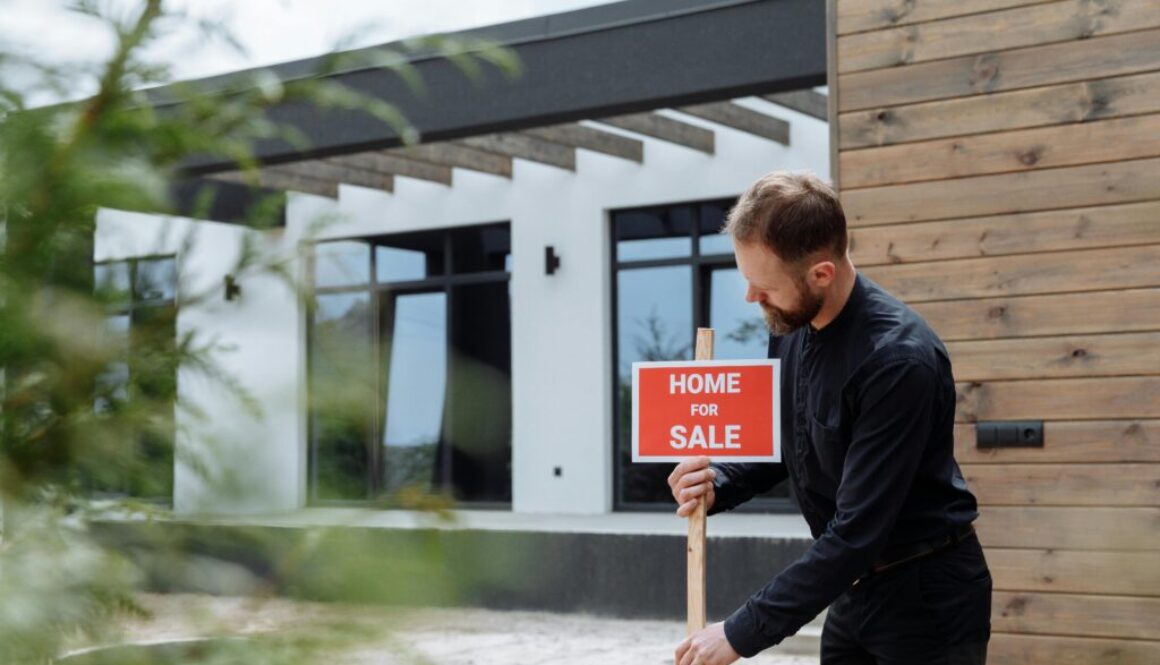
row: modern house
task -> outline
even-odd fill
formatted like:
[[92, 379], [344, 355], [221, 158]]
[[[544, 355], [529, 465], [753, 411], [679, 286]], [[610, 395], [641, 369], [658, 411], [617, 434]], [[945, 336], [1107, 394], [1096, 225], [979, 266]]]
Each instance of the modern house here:
[[[1154, 3], [1132, 1], [632, 0], [477, 30], [514, 50], [525, 67], [521, 78], [471, 85], [445, 60], [415, 56], [429, 93], [420, 99], [387, 70], [355, 70], [334, 74], [346, 84], [396, 103], [421, 132], [419, 144], [407, 145], [383, 123], [358, 114], [277, 107], [270, 112], [311, 139], [308, 152], [272, 141], [258, 146], [262, 187], [288, 190], [282, 227], [257, 233], [237, 224], [247, 200], [233, 164], [204, 159], [188, 163], [189, 187], [213, 186], [228, 194], [209, 221], [102, 210], [95, 255], [101, 270], [153, 275], [161, 302], [180, 289], [221, 289], [221, 299], [177, 314], [174, 333], [195, 329], [231, 347], [219, 357], [262, 407], [261, 415], [245, 416], [234, 396], [193, 373], [177, 377], [179, 395], [212, 417], [177, 422], [177, 448], [196, 439], [217, 441], [216, 472], [230, 476], [238, 493], [209, 492], [176, 455], [172, 499], [177, 514], [282, 528], [341, 522], [373, 531], [379, 543], [426, 523], [399, 500], [414, 485], [445, 491], [463, 508], [459, 531], [520, 540], [550, 558], [533, 577], [555, 581], [558, 594], [481, 592], [480, 603], [656, 616], [681, 612], [684, 523], [672, 515], [661, 467], [630, 463], [624, 403], [628, 366], [635, 360], [690, 357], [695, 326], [716, 328], [718, 358], [761, 357], [765, 346], [719, 226], [732, 201], [753, 179], [773, 169], [809, 169], [838, 185], [847, 212], [856, 266], [921, 312], [948, 344], [960, 390], [956, 454], [982, 506], [978, 525], [996, 582], [992, 663], [1155, 662], [1160, 656], [1160, 446], [1160, 13]], [[710, 555], [730, 564], [710, 572], [710, 614], [726, 612], [808, 545], [808, 532], [786, 496], [773, 493], [745, 512], [710, 519]], [[271, 276], [233, 279], [229, 267], [244, 241], [287, 255], [306, 297]], [[328, 412], [328, 397], [340, 393], [366, 408]], [[288, 79], [313, 70], [308, 60], [273, 68]], [[649, 551], [665, 551], [661, 563], [640, 563]]]

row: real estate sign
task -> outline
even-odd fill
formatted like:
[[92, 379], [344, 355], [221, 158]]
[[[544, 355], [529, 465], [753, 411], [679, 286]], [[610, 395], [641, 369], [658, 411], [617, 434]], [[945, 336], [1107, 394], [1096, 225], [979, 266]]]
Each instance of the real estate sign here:
[[633, 364], [633, 462], [672, 462], [703, 455], [718, 461], [754, 462], [781, 462], [779, 422], [779, 360], [730, 360], [726, 361], [642, 362]]

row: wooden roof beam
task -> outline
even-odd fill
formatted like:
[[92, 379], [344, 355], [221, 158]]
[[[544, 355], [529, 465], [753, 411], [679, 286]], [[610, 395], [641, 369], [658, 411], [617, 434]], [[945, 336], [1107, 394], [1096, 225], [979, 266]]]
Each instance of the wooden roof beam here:
[[357, 169], [387, 175], [415, 178], [448, 186], [452, 185], [452, 170], [449, 166], [414, 160], [382, 152], [375, 151], [325, 158], [325, 162], [342, 167]]
[[828, 123], [828, 96], [810, 89], [780, 93], [761, 95], [760, 98], [775, 104], [816, 118]]
[[629, 137], [576, 123], [523, 130], [523, 133], [542, 140], [601, 153], [640, 163], [643, 163], [643, 142]]
[[575, 172], [575, 148], [539, 139], [525, 134], [515, 133], [499, 133], [490, 135], [462, 139], [457, 143], [476, 149], [544, 164]]
[[510, 179], [512, 175], [512, 157], [449, 143], [432, 143], [415, 145], [386, 150], [385, 154], [398, 156], [411, 160], [442, 166], [460, 168]]
[[279, 173], [325, 181], [331, 181], [389, 192], [394, 192], [394, 179], [391, 175], [362, 170], [315, 160], [311, 161], [297, 162], [263, 167], [262, 172]]
[[712, 103], [680, 107], [675, 109], [683, 113], [786, 145], [789, 145], [789, 124], [783, 120], [750, 109], [732, 102], [716, 102]]
[[[291, 191], [307, 193], [334, 199], [338, 199], [338, 183], [290, 174], [265, 170], [261, 170], [251, 174], [238, 171], [220, 172], [209, 174], [202, 177], [216, 180], [247, 185], [256, 185], [261, 187], [283, 191]], [[256, 176], [256, 181], [250, 176]]]
[[715, 134], [710, 130], [655, 113], [640, 113], [598, 119], [597, 122], [709, 154], [713, 154], [715, 149]]

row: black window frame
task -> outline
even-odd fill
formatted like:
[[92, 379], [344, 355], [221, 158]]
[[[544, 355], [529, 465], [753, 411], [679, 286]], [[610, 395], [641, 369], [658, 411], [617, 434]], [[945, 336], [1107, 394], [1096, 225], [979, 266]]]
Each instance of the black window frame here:
[[[661, 502], [655, 503], [626, 501], [622, 498], [623, 470], [620, 461], [621, 446], [619, 390], [619, 287], [618, 277], [621, 270], [668, 267], [690, 267], [692, 275], [692, 324], [691, 339], [695, 339], [696, 328], [708, 326], [710, 310], [710, 289], [706, 288], [708, 272], [718, 269], [737, 268], [735, 256], [731, 253], [701, 254], [701, 220], [698, 214], [690, 225], [691, 248], [688, 255], [663, 258], [620, 261], [618, 255], [617, 216], [622, 214], [671, 209], [687, 206], [719, 206], [726, 211], [735, 204], [737, 197], [699, 199], [611, 209], [606, 212], [606, 220], [609, 240], [611, 348], [612, 454], [612, 503], [614, 512], [670, 512], [674, 504]], [[797, 513], [791, 490], [785, 498], [757, 497], [736, 508], [733, 512], [769, 514]]]
[[[467, 285], [504, 283], [510, 285], [511, 273], [509, 268], [455, 274], [455, 232], [467, 229], [483, 230], [488, 227], [505, 228], [510, 234], [511, 222], [507, 220], [372, 235], [325, 238], [301, 243], [300, 252], [307, 277], [305, 312], [306, 358], [305, 373], [307, 404], [312, 404], [311, 393], [313, 382], [310, 354], [313, 347], [314, 303], [318, 295], [369, 293], [369, 334], [375, 372], [376, 399], [381, 401], [385, 394], [384, 378], [380, 370], [383, 357], [380, 302], [384, 293], [404, 294], [441, 293], [445, 294], [447, 310], [445, 348], [452, 350], [458, 324], [452, 305], [452, 293], [455, 288]], [[383, 454], [381, 442], [385, 421], [385, 408], [376, 406], [368, 437], [367, 497], [362, 499], [318, 499], [318, 447], [314, 439], [314, 409], [308, 406], [306, 423], [307, 463], [306, 504], [311, 507], [366, 507], [383, 501]], [[442, 234], [442, 270], [436, 275], [417, 279], [378, 282], [377, 247], [401, 238], [428, 234]], [[365, 242], [369, 248], [369, 275], [366, 284], [322, 287], [315, 286], [314, 247], [328, 242]], [[512, 501], [455, 501], [455, 508], [461, 510], [511, 510]], [[450, 473], [448, 459], [440, 459], [436, 461], [445, 475]]]

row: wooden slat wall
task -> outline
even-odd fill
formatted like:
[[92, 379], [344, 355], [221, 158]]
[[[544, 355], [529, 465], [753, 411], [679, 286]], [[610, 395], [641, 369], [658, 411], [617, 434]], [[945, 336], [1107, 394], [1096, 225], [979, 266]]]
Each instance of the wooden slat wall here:
[[[830, 0], [830, 115], [834, 172], [848, 216], [853, 259], [863, 272], [908, 302], [936, 328], [952, 355], [959, 392], [955, 453], [982, 508], [978, 525], [996, 583], [990, 663], [1160, 663], [1160, 4], [1152, 0]], [[1036, 449], [978, 450], [974, 445], [976, 420], [1043, 419], [1046, 446]]]

